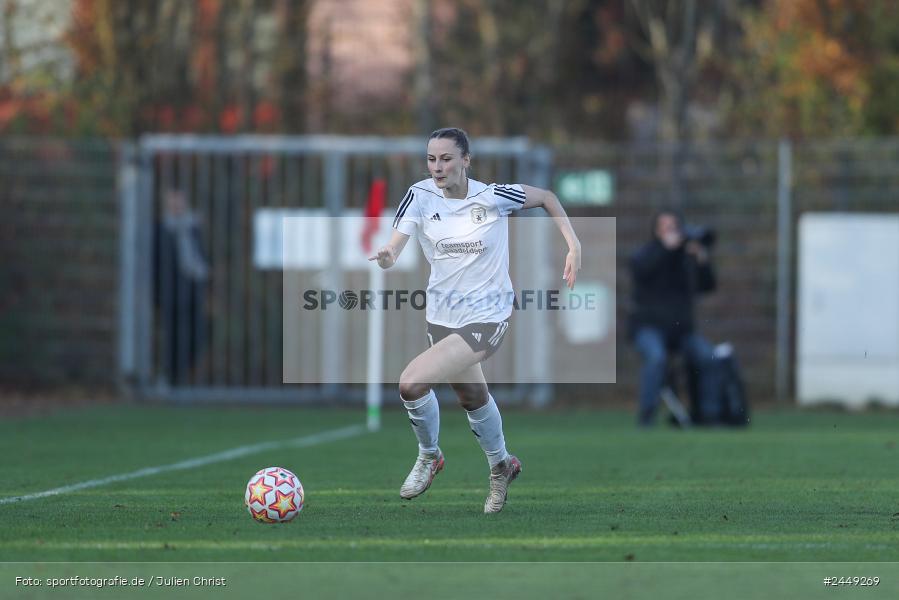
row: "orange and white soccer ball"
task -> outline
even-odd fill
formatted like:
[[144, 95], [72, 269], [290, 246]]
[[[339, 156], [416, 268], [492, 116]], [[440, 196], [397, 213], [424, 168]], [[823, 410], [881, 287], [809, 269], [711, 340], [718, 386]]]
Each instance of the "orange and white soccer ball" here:
[[245, 504], [251, 516], [257, 521], [265, 523], [275, 523], [292, 521], [302, 509], [304, 504], [304, 491], [301, 483], [297, 476], [289, 470], [279, 467], [270, 467], [259, 470], [248, 482], [245, 495]]

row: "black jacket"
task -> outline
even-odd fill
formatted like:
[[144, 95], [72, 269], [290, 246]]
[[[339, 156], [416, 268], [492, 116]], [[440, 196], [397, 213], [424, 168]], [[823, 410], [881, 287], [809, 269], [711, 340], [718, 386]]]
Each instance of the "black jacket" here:
[[669, 346], [675, 346], [680, 338], [694, 331], [694, 299], [697, 294], [712, 291], [716, 286], [715, 274], [709, 260], [702, 266], [681, 247], [674, 250], [667, 250], [658, 239], [654, 239], [639, 249], [632, 257], [630, 263], [633, 288], [633, 305], [629, 321], [629, 330], [631, 338], [642, 326], [651, 326], [662, 331]]

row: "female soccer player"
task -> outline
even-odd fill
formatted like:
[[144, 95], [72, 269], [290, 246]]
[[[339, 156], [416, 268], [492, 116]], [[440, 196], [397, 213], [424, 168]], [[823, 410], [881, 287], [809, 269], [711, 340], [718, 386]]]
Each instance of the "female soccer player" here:
[[560, 202], [551, 191], [525, 185], [488, 185], [466, 177], [471, 158], [467, 134], [459, 128], [444, 128], [431, 133], [427, 148], [427, 163], [431, 177], [410, 186], [397, 211], [391, 241], [369, 258], [385, 269], [392, 267], [412, 234], [417, 232], [422, 249], [431, 267], [427, 291], [426, 321], [430, 347], [411, 361], [400, 376], [399, 391], [418, 440], [419, 456], [399, 492], [402, 498], [411, 499], [425, 492], [444, 465], [444, 457], [438, 445], [439, 407], [432, 386], [447, 380], [457, 395], [490, 466], [489, 491], [484, 507], [484, 513], [498, 513], [505, 505], [509, 483], [521, 473], [521, 461], [506, 451], [500, 412], [487, 386], [480, 364], [497, 350], [508, 328], [513, 306], [513, 291], [508, 272], [509, 263], [507, 218], [511, 211], [542, 206], [552, 216], [569, 246], [562, 277], [572, 289], [581, 263], [581, 245]]

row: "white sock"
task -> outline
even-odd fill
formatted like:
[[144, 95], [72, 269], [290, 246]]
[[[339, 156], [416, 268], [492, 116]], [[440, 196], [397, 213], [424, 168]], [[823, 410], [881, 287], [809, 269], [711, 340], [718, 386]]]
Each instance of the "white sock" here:
[[437, 453], [437, 447], [440, 423], [438, 401], [432, 388], [428, 394], [416, 400], [407, 401], [403, 399], [403, 403], [407, 411], [419, 444], [419, 455]]
[[472, 429], [487, 457], [491, 469], [508, 457], [502, 429], [502, 419], [497, 406], [492, 396], [488, 394], [488, 400], [485, 405], [473, 411], [467, 411], [468, 419]]

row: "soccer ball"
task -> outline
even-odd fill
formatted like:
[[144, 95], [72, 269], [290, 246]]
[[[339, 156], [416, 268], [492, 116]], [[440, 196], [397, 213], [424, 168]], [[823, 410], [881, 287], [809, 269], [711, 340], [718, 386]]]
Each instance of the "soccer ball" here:
[[270, 467], [259, 470], [248, 482], [245, 495], [245, 504], [251, 516], [257, 521], [265, 523], [287, 522], [292, 520], [302, 509], [304, 505], [304, 491], [301, 483], [294, 473], [281, 467]]

